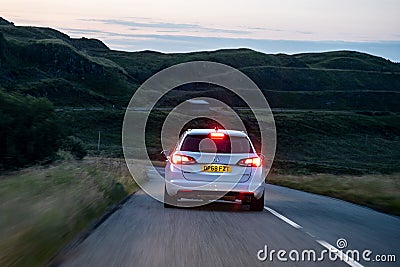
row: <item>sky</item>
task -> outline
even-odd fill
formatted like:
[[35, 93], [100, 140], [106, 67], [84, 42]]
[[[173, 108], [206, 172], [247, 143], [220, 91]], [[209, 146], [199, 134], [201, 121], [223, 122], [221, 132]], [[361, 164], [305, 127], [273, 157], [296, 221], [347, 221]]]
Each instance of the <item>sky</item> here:
[[57, 29], [73, 37], [99, 38], [112, 49], [130, 51], [153, 50], [164, 52], [183, 52], [244, 47], [267, 53], [288, 53], [316, 52], [336, 50], [355, 50], [380, 56], [400, 63], [400, 0], [249, 0], [245, 1], [229, 0], [204, 0], [200, 1], [182, 0], [141, 0], [115, 0], [111, 1], [97, 0], [62, 0], [42, 0], [38, 1], [26, 0], [18, 0], [8, 1], [0, 0], [0, 16], [19, 25], [45, 26]]

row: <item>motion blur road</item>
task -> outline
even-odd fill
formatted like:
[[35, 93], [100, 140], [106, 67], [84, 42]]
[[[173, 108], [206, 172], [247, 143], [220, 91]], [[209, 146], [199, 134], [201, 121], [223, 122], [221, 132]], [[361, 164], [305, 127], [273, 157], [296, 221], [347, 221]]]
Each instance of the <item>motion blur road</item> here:
[[[161, 203], [148, 196], [142, 190], [135, 193], [125, 204], [98, 227], [81, 243], [64, 256], [62, 266], [283, 266], [398, 266], [400, 259], [400, 219], [359, 206], [332, 198], [320, 196], [273, 185], [266, 185], [265, 211], [261, 212], [250, 212], [247, 207], [236, 203], [218, 202], [195, 208], [165, 209]], [[331, 261], [326, 253], [323, 262], [301, 261], [290, 260], [288, 255], [292, 249], [301, 253], [305, 250], [315, 250], [318, 259], [323, 249], [336, 246], [339, 238], [344, 238], [348, 245], [341, 250], [360, 250], [360, 256], [364, 250], [371, 250], [370, 262], [363, 261], [355, 262], [350, 259]], [[264, 261], [260, 261], [256, 254], [266, 246], [269, 254], [272, 250], [285, 250], [287, 262], [279, 261], [276, 253]], [[397, 262], [372, 262], [378, 254], [395, 255]], [[150, 181], [155, 173], [149, 169], [148, 174]], [[163, 173], [163, 168], [157, 168], [158, 172]], [[263, 250], [258, 256], [264, 256]], [[340, 256], [340, 252], [332, 255]]]

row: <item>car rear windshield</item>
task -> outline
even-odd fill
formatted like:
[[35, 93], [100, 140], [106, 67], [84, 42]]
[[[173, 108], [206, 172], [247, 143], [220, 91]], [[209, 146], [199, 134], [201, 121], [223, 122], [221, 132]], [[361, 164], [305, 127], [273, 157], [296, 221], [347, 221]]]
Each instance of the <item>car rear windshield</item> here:
[[229, 136], [226, 135], [223, 139], [210, 139], [209, 135], [187, 135], [182, 144], [180, 151], [201, 152], [226, 153], [254, 153], [249, 141], [247, 137]]

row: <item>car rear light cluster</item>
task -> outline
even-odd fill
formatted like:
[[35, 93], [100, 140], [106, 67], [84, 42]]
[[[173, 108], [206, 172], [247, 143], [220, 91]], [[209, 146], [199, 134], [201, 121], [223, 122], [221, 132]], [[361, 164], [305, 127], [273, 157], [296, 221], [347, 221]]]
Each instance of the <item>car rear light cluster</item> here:
[[182, 155], [178, 154], [173, 154], [171, 158], [171, 162], [174, 164], [192, 164], [196, 163], [195, 159], [189, 156]]
[[243, 166], [257, 167], [261, 166], [261, 159], [258, 157], [252, 157], [254, 158], [249, 158], [241, 159], [238, 163], [238, 165]]

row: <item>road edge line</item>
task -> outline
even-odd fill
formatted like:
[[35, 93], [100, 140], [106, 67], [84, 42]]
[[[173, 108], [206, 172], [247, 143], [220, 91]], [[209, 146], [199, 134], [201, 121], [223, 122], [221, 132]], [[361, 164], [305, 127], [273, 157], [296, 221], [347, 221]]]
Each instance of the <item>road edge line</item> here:
[[[341, 260], [347, 264], [352, 267], [364, 267], [363, 265], [356, 261], [352, 258], [346, 255], [341, 251], [336, 248], [327, 242], [322, 240], [316, 240], [314, 239], [316, 242], [330, 251], [336, 254]], [[283, 215], [272, 209], [264, 205], [264, 209], [268, 211], [275, 216], [293, 227], [297, 229], [302, 229], [303, 227], [289, 219]], [[313, 237], [310, 233], [306, 232], [309, 236]]]
[[327, 242], [322, 240], [316, 240], [316, 242], [327, 249], [331, 252], [337, 255], [341, 260], [342, 261], [346, 263], [352, 267], [365, 267], [356, 261], [352, 258], [343, 253], [342, 251], [336, 248]]
[[271, 213], [275, 216], [282, 220], [293, 227], [297, 229], [302, 229], [303, 227], [296, 223], [279, 213], [272, 209], [268, 207], [264, 206], [264, 210], [265, 209]]

